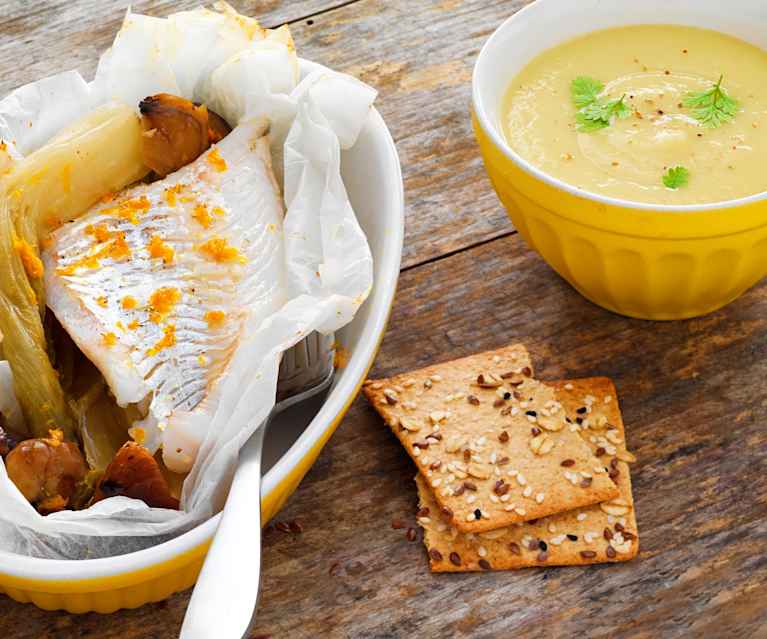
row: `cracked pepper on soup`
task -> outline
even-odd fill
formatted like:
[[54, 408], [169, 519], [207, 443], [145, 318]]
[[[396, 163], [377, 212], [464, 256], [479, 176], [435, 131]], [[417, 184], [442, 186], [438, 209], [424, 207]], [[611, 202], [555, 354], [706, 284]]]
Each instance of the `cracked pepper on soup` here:
[[504, 134], [510, 146], [523, 158], [542, 171], [580, 189], [610, 197], [646, 203], [677, 204], [713, 203], [748, 196], [767, 190], [767, 52], [741, 40], [712, 30], [670, 25], [637, 25], [594, 32], [549, 49], [531, 61], [513, 80], [505, 96], [502, 111]]

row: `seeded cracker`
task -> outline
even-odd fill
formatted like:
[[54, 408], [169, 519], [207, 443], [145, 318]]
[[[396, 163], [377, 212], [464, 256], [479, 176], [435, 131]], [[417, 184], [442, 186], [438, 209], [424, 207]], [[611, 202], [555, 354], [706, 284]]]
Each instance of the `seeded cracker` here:
[[578, 565], [594, 563], [626, 561], [635, 557], [638, 551], [638, 537], [628, 464], [634, 458], [626, 450], [624, 428], [613, 385], [607, 378], [595, 378], [553, 384], [571, 420], [582, 419], [580, 434], [600, 456], [601, 468], [608, 470], [618, 485], [621, 496], [608, 502], [549, 516], [534, 523], [529, 522], [485, 533], [461, 533], [445, 522], [423, 477], [416, 477], [420, 500], [419, 523], [424, 529], [424, 542], [428, 551], [431, 569], [435, 572], [458, 572], [497, 569], [509, 569], [546, 565]]
[[[433, 490], [438, 505], [455, 527], [462, 532], [480, 532], [615, 498], [619, 490], [606, 474], [592, 472], [599, 462], [579, 435], [569, 428], [553, 389], [533, 379], [529, 355], [522, 345], [516, 345], [415, 371], [386, 380], [371, 380], [363, 387], [366, 396], [400, 440]], [[566, 459], [574, 460], [570, 472], [579, 474], [577, 482], [570, 482], [559, 463]]]

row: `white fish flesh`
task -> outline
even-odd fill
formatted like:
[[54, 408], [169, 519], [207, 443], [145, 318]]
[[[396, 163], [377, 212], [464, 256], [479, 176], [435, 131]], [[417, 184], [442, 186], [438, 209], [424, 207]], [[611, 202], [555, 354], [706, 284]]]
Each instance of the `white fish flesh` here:
[[[246, 319], [252, 327], [285, 304], [282, 197], [272, 171], [266, 121], [254, 119], [240, 124], [225, 138], [191, 164], [157, 182], [131, 188], [54, 232], [44, 254], [46, 291], [49, 307], [86, 356], [99, 368], [120, 405], [138, 404], [147, 416], [130, 430], [135, 440], [155, 451], [161, 444], [166, 465], [179, 473], [190, 470], [200, 438], [184, 436], [184, 415], [199, 426], [216, 408], [206, 402], [219, 384], [226, 384], [228, 363], [241, 339]], [[173, 433], [163, 432], [175, 412]]]

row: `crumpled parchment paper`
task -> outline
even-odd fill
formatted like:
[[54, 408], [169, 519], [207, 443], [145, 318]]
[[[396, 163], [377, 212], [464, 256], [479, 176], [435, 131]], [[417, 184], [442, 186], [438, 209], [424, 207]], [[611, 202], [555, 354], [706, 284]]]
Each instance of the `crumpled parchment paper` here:
[[[283, 227], [287, 304], [263, 322], [249, 326], [231, 361], [232, 375], [211, 423], [201, 425], [201, 444], [196, 461], [184, 484], [181, 511], [150, 508], [140, 501], [117, 496], [82, 511], [64, 511], [43, 517], [19, 494], [0, 462], [0, 550], [39, 557], [76, 559], [111, 556], [137, 550], [176, 536], [216, 513], [223, 505], [240, 448], [273, 408], [281, 353], [314, 330], [332, 332], [350, 321], [372, 287], [372, 258], [366, 238], [357, 221], [340, 174], [340, 151], [353, 146], [368, 116], [377, 92], [352, 77], [320, 69], [301, 77], [300, 66], [288, 29], [267, 30], [223, 4], [217, 11], [202, 9], [178, 13], [161, 19], [128, 12], [112, 47], [102, 55], [94, 80], [88, 83], [75, 71], [62, 73], [19, 88], [0, 102], [0, 135], [12, 156], [19, 159], [45, 144], [53, 135], [95, 107], [114, 99], [134, 106], [147, 95], [165, 91], [207, 104], [234, 125], [245, 117], [264, 116], [270, 120], [274, 167], [283, 186], [287, 212]], [[8, 394], [10, 370], [0, 365], [0, 392]], [[0, 407], [15, 405], [10, 397]]]

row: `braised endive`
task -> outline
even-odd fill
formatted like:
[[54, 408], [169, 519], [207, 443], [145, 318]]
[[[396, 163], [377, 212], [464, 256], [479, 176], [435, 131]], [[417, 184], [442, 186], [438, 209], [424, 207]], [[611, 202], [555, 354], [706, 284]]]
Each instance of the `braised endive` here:
[[45, 438], [51, 429], [60, 429], [67, 440], [75, 437], [78, 421], [76, 404], [68, 401], [50, 359], [42, 321], [45, 311], [45, 303], [39, 247], [49, 232], [65, 221], [75, 219], [100, 199], [144, 177], [149, 172], [142, 159], [141, 123], [134, 111], [126, 105], [110, 104], [99, 108], [56, 136], [52, 141], [19, 162], [0, 180], [0, 292], [0, 331], [3, 336], [3, 352], [12, 369], [16, 394], [23, 411], [29, 434]]
[[46, 339], [37, 304], [37, 297], [30, 283], [20, 254], [15, 245], [19, 239], [12, 219], [10, 203], [6, 197], [0, 199], [0, 268], [3, 274], [0, 278], [0, 331], [3, 335], [3, 351], [13, 373], [15, 393], [24, 414], [26, 425], [31, 434], [42, 437], [47, 435], [50, 429], [58, 428], [70, 439], [74, 432], [75, 422], [46, 349]]

